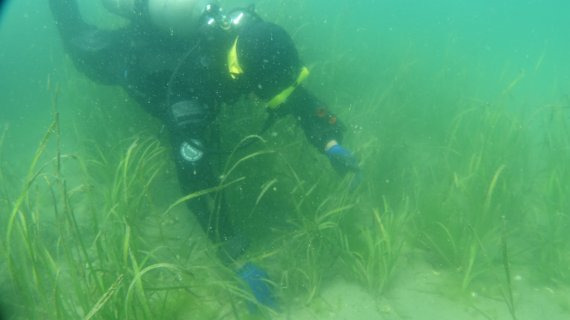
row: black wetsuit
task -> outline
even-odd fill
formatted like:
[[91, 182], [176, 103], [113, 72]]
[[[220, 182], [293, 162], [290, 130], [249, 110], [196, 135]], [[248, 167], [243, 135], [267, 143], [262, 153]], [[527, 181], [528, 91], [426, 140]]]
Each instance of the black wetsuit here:
[[[216, 116], [222, 104], [235, 102], [240, 96], [250, 92], [247, 85], [231, 78], [227, 66], [227, 54], [232, 44], [232, 36], [223, 32], [198, 39], [181, 40], [156, 29], [147, 21], [132, 22], [128, 27], [111, 31], [105, 31], [85, 23], [81, 18], [75, 0], [50, 0], [50, 6], [63, 40], [63, 45], [77, 68], [93, 80], [103, 84], [121, 86], [146, 110], [162, 120], [170, 134], [178, 175], [184, 193], [190, 193], [217, 185], [219, 182], [211, 167], [207, 146], [209, 126]], [[278, 111], [278, 115], [291, 114], [298, 119], [310, 142], [322, 151], [329, 140], [341, 140], [341, 128], [336, 119], [319, 100], [302, 87], [298, 87]], [[245, 249], [247, 241], [243, 235], [236, 234], [229, 222], [226, 208], [221, 208], [219, 217], [212, 217], [206, 197], [187, 202], [188, 206], [196, 215], [200, 224], [214, 242], [226, 241], [225, 252], [234, 258]]]

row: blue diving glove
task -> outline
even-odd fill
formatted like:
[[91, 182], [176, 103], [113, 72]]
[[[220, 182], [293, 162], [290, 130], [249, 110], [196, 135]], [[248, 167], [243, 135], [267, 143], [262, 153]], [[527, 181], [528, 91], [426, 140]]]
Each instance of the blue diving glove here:
[[361, 172], [356, 159], [351, 152], [339, 144], [337, 144], [325, 151], [325, 153], [329, 159], [333, 167], [340, 175], [344, 175], [349, 172], [354, 172], [355, 176], [350, 185], [350, 189], [353, 190], [361, 184], [362, 178]]
[[343, 175], [350, 171], [360, 171], [356, 160], [352, 154], [345, 148], [338, 144], [336, 144], [330, 148], [325, 152], [329, 159], [333, 167], [339, 174]]
[[[268, 281], [268, 276], [266, 272], [262, 269], [254, 264], [247, 262], [243, 267], [239, 269], [237, 273], [240, 278], [248, 285], [257, 301], [262, 304], [275, 310], [277, 310], [277, 302], [273, 294], [272, 289]], [[254, 305], [249, 309], [255, 310]]]

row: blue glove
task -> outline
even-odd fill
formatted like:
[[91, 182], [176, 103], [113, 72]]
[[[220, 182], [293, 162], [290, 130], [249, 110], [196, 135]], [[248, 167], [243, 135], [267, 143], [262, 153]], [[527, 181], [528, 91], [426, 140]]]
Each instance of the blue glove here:
[[[237, 273], [240, 278], [248, 285], [257, 301], [262, 304], [275, 310], [277, 309], [277, 303], [270, 286], [268, 282], [268, 276], [265, 271], [254, 264], [247, 262], [243, 267], [239, 269]], [[254, 310], [254, 307], [250, 307], [250, 309]]]
[[344, 175], [348, 172], [354, 172], [355, 176], [350, 185], [350, 189], [353, 190], [361, 184], [362, 178], [361, 172], [356, 159], [350, 151], [338, 144], [336, 144], [330, 148], [325, 152], [329, 159], [333, 167], [340, 175]]
[[329, 159], [333, 167], [339, 174], [343, 175], [350, 171], [356, 172], [360, 170], [359, 169], [357, 162], [352, 153], [340, 145], [336, 144], [330, 148], [325, 152]]

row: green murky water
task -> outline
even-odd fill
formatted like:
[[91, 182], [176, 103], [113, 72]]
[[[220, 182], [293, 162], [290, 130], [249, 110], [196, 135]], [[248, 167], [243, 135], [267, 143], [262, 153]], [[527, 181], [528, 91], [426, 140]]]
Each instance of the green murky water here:
[[[311, 73], [305, 86], [329, 104], [348, 128], [343, 144], [356, 153], [365, 179], [355, 192], [349, 191], [350, 177], [337, 177], [326, 158], [309, 145], [294, 119], [281, 119], [254, 145], [220, 157], [216, 165], [228, 186], [224, 186], [234, 225], [253, 237], [252, 247], [241, 260], [253, 261], [266, 269], [281, 306], [279, 313], [262, 307], [253, 314], [248, 308], [253, 298], [228, 266], [221, 263], [189, 211], [177, 202], [181, 197], [163, 126], [135, 104], [121, 89], [98, 85], [79, 73], [65, 54], [46, 3], [24, 0], [8, 2], [0, 19], [0, 299], [6, 319], [535, 319], [567, 319], [570, 314], [570, 130], [570, 45], [567, 1], [340, 1], [255, 1], [258, 14], [288, 29]], [[221, 147], [228, 152], [263, 125], [265, 113], [258, 104], [247, 100], [225, 109], [216, 122], [223, 130]], [[105, 11], [97, 1], [79, 1], [86, 20], [111, 29], [124, 23]], [[227, 0], [226, 8], [241, 3]]]

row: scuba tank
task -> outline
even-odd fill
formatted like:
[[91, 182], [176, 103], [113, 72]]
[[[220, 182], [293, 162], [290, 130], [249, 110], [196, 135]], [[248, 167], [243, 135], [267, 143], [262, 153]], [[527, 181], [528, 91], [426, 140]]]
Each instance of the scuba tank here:
[[185, 37], [186, 36], [193, 35], [197, 32], [203, 32], [209, 30], [218, 29], [235, 33], [246, 24], [253, 21], [258, 21], [262, 19], [255, 13], [253, 4], [246, 8], [240, 8], [232, 10], [225, 15], [219, 5], [219, 0], [101, 0], [105, 8], [110, 12], [133, 21], [142, 17], [148, 19], [156, 27], [172, 35]]
[[126, 18], [130, 18], [136, 14], [136, 10], [135, 9], [141, 1], [135, 0], [101, 0], [103, 5], [108, 11], [118, 15]]
[[174, 36], [179, 36], [184, 37], [194, 35], [198, 30], [201, 19], [208, 5], [217, 5], [217, 0], [101, 0], [105, 8], [109, 11], [130, 20], [135, 20], [143, 17], [149, 20], [156, 27]]
[[196, 33], [199, 26], [200, 19], [207, 5], [211, 4], [216, 1], [208, 0], [148, 0], [148, 12], [152, 23], [161, 29], [173, 35], [187, 36]]

